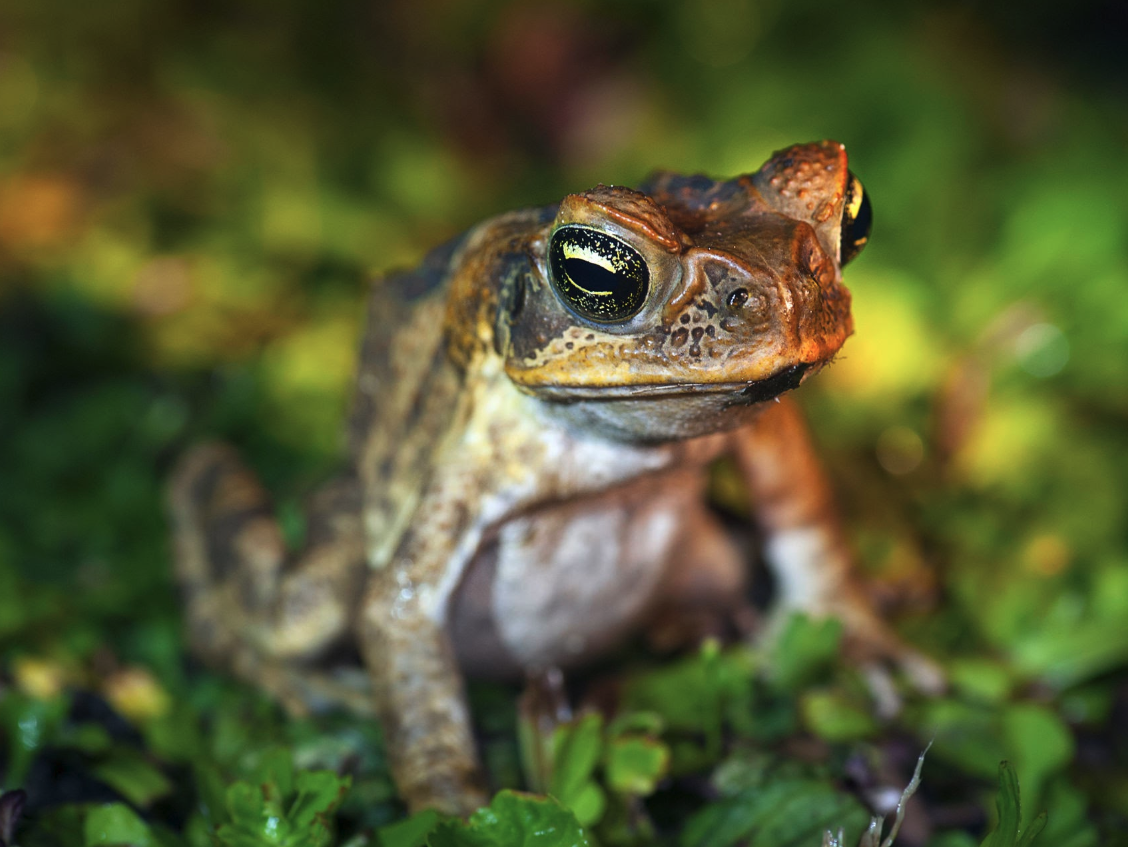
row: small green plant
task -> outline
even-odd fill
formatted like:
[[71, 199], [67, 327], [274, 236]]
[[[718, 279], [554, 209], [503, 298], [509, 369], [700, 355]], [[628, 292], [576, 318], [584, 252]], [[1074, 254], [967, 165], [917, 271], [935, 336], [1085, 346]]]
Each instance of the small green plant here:
[[995, 828], [982, 843], [982, 847], [1028, 847], [1045, 826], [1047, 819], [1046, 811], [1041, 812], [1023, 832], [1021, 825], [1021, 811], [1018, 780], [1014, 769], [1009, 763], [1004, 761], [999, 766], [1000, 791], [997, 799], [998, 821]]
[[496, 795], [490, 805], [475, 812], [467, 822], [451, 819], [440, 819], [434, 812], [424, 812], [381, 830], [379, 836], [379, 847], [587, 847], [591, 843], [574, 814], [554, 799], [537, 797], [512, 791], [502, 791]]
[[[226, 820], [215, 828], [208, 827], [203, 837], [214, 847], [329, 847], [335, 843], [334, 816], [352, 781], [329, 771], [293, 771], [287, 759], [284, 767], [275, 768], [257, 783], [237, 781], [226, 790]], [[123, 802], [90, 807], [79, 822], [70, 818], [58, 821], [55, 830], [64, 843], [80, 843], [88, 847], [99, 845], [128, 845], [132, 847], [181, 847], [186, 841], [163, 827], [150, 824]], [[283, 757], [275, 757], [271, 764], [277, 765]], [[186, 843], [201, 843], [189, 836]], [[82, 841], [74, 840], [80, 830]], [[0, 840], [3, 847], [11, 843]]]
[[216, 828], [216, 842], [223, 847], [326, 847], [333, 843], [334, 827], [333, 816], [351, 785], [350, 777], [341, 777], [330, 771], [300, 771], [295, 776], [287, 758], [282, 766], [274, 769], [269, 778], [257, 784], [237, 782], [227, 789], [226, 805], [230, 820]]

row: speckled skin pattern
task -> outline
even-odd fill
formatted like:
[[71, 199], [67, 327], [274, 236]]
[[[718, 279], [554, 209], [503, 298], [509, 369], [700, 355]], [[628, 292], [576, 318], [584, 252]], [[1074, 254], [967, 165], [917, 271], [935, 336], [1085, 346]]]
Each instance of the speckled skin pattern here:
[[[703, 503], [705, 467], [720, 455], [733, 455], [746, 481], [779, 586], [779, 606], [842, 616], [853, 640], [925, 677], [929, 666], [888, 634], [856, 588], [827, 486], [795, 405], [775, 398], [830, 361], [853, 329], [838, 259], [844, 197], [849, 179], [843, 146], [825, 141], [780, 151], [757, 172], [728, 181], [659, 173], [639, 190], [603, 186], [567, 197], [557, 206], [501, 215], [430, 253], [418, 269], [376, 283], [370, 301], [351, 424], [351, 471], [312, 498], [305, 550], [287, 552], [264, 491], [228, 447], [205, 445], [185, 456], [171, 483], [177, 573], [186, 595], [189, 638], [198, 656], [264, 686], [295, 710], [336, 702], [380, 716], [397, 785], [411, 807], [467, 814], [486, 799], [463, 692], [463, 673], [503, 676], [584, 661], [615, 644], [657, 608], [729, 608], [741, 595], [745, 564]], [[553, 291], [545, 258], [550, 234], [565, 223], [590, 226], [632, 245], [649, 267], [650, 288], [640, 312], [618, 323], [596, 323], [576, 315]], [[339, 660], [342, 644], [358, 647], [365, 670]]]

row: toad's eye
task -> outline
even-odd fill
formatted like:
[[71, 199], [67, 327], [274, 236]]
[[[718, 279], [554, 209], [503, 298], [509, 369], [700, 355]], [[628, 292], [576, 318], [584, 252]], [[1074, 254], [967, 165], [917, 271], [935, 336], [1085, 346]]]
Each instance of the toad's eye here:
[[857, 177], [850, 172], [843, 210], [841, 230], [840, 264], [845, 265], [861, 252], [868, 240], [872, 224], [872, 209], [868, 195]]
[[596, 230], [574, 225], [561, 226], [552, 234], [548, 252], [551, 281], [558, 295], [580, 316], [596, 322], [617, 322], [631, 317], [642, 308], [649, 288], [649, 272], [646, 262], [636, 250], [620, 239]]

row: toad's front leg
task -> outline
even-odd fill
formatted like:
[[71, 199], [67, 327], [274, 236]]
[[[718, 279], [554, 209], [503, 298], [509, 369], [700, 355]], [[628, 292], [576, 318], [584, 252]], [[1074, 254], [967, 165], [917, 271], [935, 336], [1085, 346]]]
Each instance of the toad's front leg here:
[[467, 537], [456, 538], [448, 531], [457, 504], [426, 510], [431, 520], [409, 531], [392, 563], [372, 574], [358, 622], [358, 642], [375, 686], [378, 707], [393, 775], [401, 795], [412, 811], [430, 807], [449, 814], [467, 815], [487, 802], [484, 781], [477, 759], [462, 678], [445, 625], [448, 586], [457, 579], [458, 548], [468, 546]]
[[410, 591], [378, 580], [366, 597], [360, 635], [365, 660], [377, 687], [377, 702], [393, 775], [398, 789], [412, 811], [430, 807], [449, 814], [467, 815], [487, 801], [482, 775], [478, 765], [462, 680], [445, 629], [433, 618], [422, 598], [401, 596]]
[[876, 613], [855, 571], [853, 558], [837, 515], [830, 486], [811, 442], [804, 418], [794, 402], [786, 398], [771, 405], [753, 425], [734, 434], [735, 450], [756, 508], [756, 517], [766, 536], [765, 556], [778, 584], [777, 611], [799, 610], [818, 616], [831, 615], [840, 618], [845, 625], [848, 643], [866, 659], [889, 659], [907, 673], [917, 688], [931, 693], [943, 688], [943, 675], [936, 664], [901, 640]]

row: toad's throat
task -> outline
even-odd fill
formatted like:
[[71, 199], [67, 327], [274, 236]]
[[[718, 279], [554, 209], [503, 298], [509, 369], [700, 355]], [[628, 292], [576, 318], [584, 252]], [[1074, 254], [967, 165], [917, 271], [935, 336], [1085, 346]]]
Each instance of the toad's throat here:
[[645, 399], [650, 398], [710, 394], [726, 394], [731, 396], [727, 405], [749, 405], [770, 400], [797, 387], [811, 367], [810, 363], [801, 363], [786, 367], [767, 377], [749, 382], [691, 383], [680, 383], [651, 385], [559, 386], [537, 388], [536, 393], [545, 399], [559, 401]]

